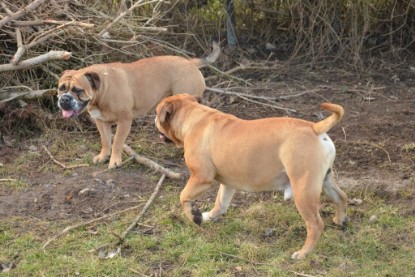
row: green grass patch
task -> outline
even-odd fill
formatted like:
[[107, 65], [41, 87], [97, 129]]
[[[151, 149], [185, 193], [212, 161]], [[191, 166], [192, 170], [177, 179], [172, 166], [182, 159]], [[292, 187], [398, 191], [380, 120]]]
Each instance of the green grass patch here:
[[[17, 266], [11, 270], [11, 276], [129, 276], [139, 274], [150, 275], [160, 272], [169, 276], [227, 276], [240, 273], [251, 275], [259, 274], [265, 276], [292, 276], [292, 271], [313, 275], [344, 276], [345, 272], [354, 276], [395, 276], [399, 271], [399, 276], [411, 276], [415, 269], [413, 261], [415, 237], [414, 231], [415, 221], [413, 216], [401, 216], [397, 208], [375, 197], [371, 197], [361, 206], [348, 208], [350, 212], [356, 208], [365, 210], [364, 217], [350, 220], [345, 228], [339, 228], [331, 224], [331, 215], [323, 215], [326, 226], [317, 248], [310, 256], [301, 261], [294, 261], [290, 259], [291, 254], [302, 246], [305, 238], [305, 229], [302, 220], [291, 203], [276, 203], [280, 199], [253, 203], [246, 208], [238, 207], [232, 208], [219, 222], [206, 224], [200, 227], [188, 222], [178, 205], [178, 193], [173, 189], [163, 193], [163, 197], [157, 200], [148, 212], [144, 223], [151, 227], [150, 231], [141, 226], [128, 235], [120, 255], [108, 260], [99, 259], [97, 253], [91, 251], [100, 245], [116, 240], [111, 233], [121, 233], [136, 216], [133, 212], [109, 221], [96, 225], [94, 234], [88, 232], [87, 228], [77, 229], [57, 239], [44, 252], [41, 248], [47, 237], [53, 236], [71, 223], [38, 222], [16, 218], [1, 221], [0, 230], [0, 245], [2, 261], [14, 260]], [[377, 214], [378, 220], [369, 224], [369, 216]], [[264, 234], [270, 229], [274, 230], [273, 235], [268, 237]]]

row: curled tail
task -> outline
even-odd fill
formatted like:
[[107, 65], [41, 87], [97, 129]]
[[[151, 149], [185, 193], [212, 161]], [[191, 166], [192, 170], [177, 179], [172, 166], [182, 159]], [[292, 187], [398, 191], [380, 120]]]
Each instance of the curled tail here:
[[334, 113], [330, 115], [330, 116], [318, 122], [313, 124], [313, 129], [315, 133], [319, 135], [327, 132], [328, 131], [338, 123], [342, 118], [344, 114], [344, 110], [342, 106], [334, 104], [328, 103], [322, 103], [320, 107], [324, 110], [330, 111]]
[[211, 53], [207, 56], [203, 58], [197, 58], [191, 59], [191, 62], [195, 64], [198, 68], [206, 66], [216, 61], [216, 60], [219, 56], [221, 51], [220, 48], [219, 44], [217, 42], [213, 41], [212, 44], [213, 49]]

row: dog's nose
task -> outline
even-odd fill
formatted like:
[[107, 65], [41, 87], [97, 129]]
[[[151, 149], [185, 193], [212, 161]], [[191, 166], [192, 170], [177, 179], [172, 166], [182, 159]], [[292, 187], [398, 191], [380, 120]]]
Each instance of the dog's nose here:
[[59, 101], [59, 103], [62, 109], [66, 110], [70, 110], [71, 108], [71, 103], [73, 99], [70, 95], [62, 95]]

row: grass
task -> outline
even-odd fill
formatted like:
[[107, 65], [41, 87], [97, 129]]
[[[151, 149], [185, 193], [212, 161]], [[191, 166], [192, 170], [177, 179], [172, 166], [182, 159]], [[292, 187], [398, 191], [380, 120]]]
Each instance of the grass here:
[[[291, 204], [275, 205], [274, 201], [254, 203], [247, 209], [234, 208], [219, 222], [199, 227], [188, 222], [182, 215], [177, 207], [178, 195], [172, 192], [158, 200], [148, 213], [145, 224], [152, 226], [151, 232], [141, 232], [139, 228], [128, 236], [120, 256], [106, 260], [99, 259], [96, 252], [89, 251], [114, 239], [109, 233], [121, 233], [134, 218], [134, 213], [128, 214], [113, 221], [96, 225], [96, 234], [89, 233], [85, 228], [76, 230], [60, 238], [44, 251], [40, 249], [46, 238], [60, 231], [71, 222], [40, 222], [29, 219], [11, 218], [1, 221], [0, 236], [1, 261], [15, 260], [17, 265], [8, 275], [13, 276], [126, 276], [139, 273], [149, 275], [162, 271], [169, 276], [228, 276], [240, 271], [250, 275], [260, 274], [266, 276], [293, 276], [292, 271], [306, 273], [312, 275], [343, 276], [347, 275], [360, 276], [398, 276], [410, 276], [415, 270], [415, 264], [413, 264], [415, 236], [414, 232], [415, 220], [413, 216], [401, 216], [398, 209], [380, 199], [372, 198], [359, 208], [367, 212], [363, 218], [351, 219], [346, 228], [342, 229], [332, 226], [329, 218], [324, 218], [326, 227], [318, 246], [314, 253], [302, 261], [292, 261], [289, 256], [302, 245], [305, 233], [303, 222]], [[265, 232], [269, 227], [275, 229], [275, 235], [271, 237], [264, 237]], [[368, 216], [372, 214], [378, 214], [378, 222], [368, 223]]]
[[[120, 254], [111, 259], [100, 259], [97, 252], [92, 251], [102, 244], [116, 241], [112, 234], [121, 234], [136, 216], [137, 212], [130, 212], [93, 226], [94, 233], [86, 226], [72, 231], [56, 240], [43, 251], [42, 246], [49, 238], [59, 233], [66, 227], [80, 222], [64, 220], [53, 221], [24, 217], [8, 217], [0, 220], [0, 264], [11, 261], [16, 265], [7, 273], [0, 273], [1, 276], [203, 276], [295, 276], [301, 274], [316, 276], [412, 276], [415, 271], [415, 218], [413, 214], [413, 190], [404, 190], [396, 196], [390, 196], [365, 188], [356, 188], [348, 194], [349, 198], [363, 198], [363, 204], [348, 207], [349, 221], [343, 229], [332, 224], [333, 208], [326, 198], [322, 198], [322, 216], [326, 226], [318, 245], [314, 252], [302, 261], [290, 260], [291, 254], [302, 246], [306, 234], [304, 224], [292, 202], [284, 202], [280, 194], [269, 194], [264, 199], [237, 192], [238, 206], [232, 206], [228, 212], [219, 222], [206, 224], [200, 227], [189, 222], [184, 216], [178, 204], [182, 185], [166, 180], [162, 188], [162, 197], [157, 198], [145, 215], [142, 221], [146, 226], [140, 226], [127, 236]], [[149, 137], [144, 137], [137, 148], [149, 155], [156, 154], [159, 159], [181, 156], [180, 150], [163, 150], [159, 153]], [[7, 177], [6, 171], [17, 167], [22, 171], [30, 164], [45, 158], [41, 155], [28, 152], [16, 159], [14, 165], [2, 167], [1, 176]], [[61, 145], [65, 150], [76, 149], [57, 142], [49, 147], [58, 160], [65, 161], [65, 156], [75, 157], [75, 153], [60, 154], [58, 150]], [[82, 142], [92, 151], [81, 152], [78, 163], [87, 162], [97, 149], [86, 140]], [[15, 183], [0, 183], [0, 186], [8, 190], [18, 190], [27, 188], [27, 184], [20, 180]], [[210, 201], [200, 200], [199, 205], [205, 211], [213, 206], [214, 196]], [[62, 170], [51, 162], [43, 171], [48, 172]], [[157, 183], [157, 178], [148, 173], [148, 182]], [[377, 221], [370, 223], [369, 218], [376, 214]], [[273, 235], [267, 236], [268, 231], [273, 229]], [[59, 171], [63, 176], [71, 172]], [[141, 197], [147, 200], [150, 194]], [[10, 170], [10, 175], [16, 171]]]

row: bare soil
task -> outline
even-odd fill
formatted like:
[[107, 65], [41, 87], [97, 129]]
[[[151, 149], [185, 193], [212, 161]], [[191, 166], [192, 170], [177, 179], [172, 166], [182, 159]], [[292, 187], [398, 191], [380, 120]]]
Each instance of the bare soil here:
[[[343, 121], [329, 132], [338, 149], [335, 169], [339, 183], [350, 196], [357, 190], [363, 188], [378, 194], [387, 201], [393, 201], [406, 213], [415, 214], [414, 198], [415, 188], [415, 72], [407, 68], [388, 70], [382, 73], [372, 72], [359, 76], [331, 68], [319, 68], [281, 74], [274, 73], [243, 73], [239, 76], [247, 79], [259, 89], [253, 92], [251, 88], [237, 90], [241, 92], [276, 97], [275, 105], [296, 110], [296, 114], [246, 101], [240, 97], [207, 92], [205, 100], [208, 105], [244, 118], [257, 118], [271, 116], [292, 116], [314, 121], [319, 120], [319, 103], [328, 101], [344, 105], [346, 112]], [[98, 151], [99, 136], [94, 127], [89, 127], [90, 131], [77, 132], [66, 130], [52, 130], [49, 134], [39, 133], [23, 140], [13, 136], [13, 131], [6, 135], [13, 145], [1, 144], [0, 153], [0, 166], [7, 169], [20, 160], [18, 172], [13, 173], [3, 170], [0, 179], [13, 178], [27, 184], [17, 189], [3, 181], [0, 187], [0, 220], [17, 216], [50, 221], [61, 220], [85, 220], [136, 205], [137, 201], [145, 201], [152, 192], [160, 174], [154, 172], [142, 166], [131, 163], [121, 168], [103, 173], [95, 177], [93, 174], [106, 168], [106, 165], [91, 165], [70, 170], [66, 170], [55, 164], [42, 149], [42, 145], [51, 146], [54, 157], [64, 163], [83, 163], [85, 159], [91, 159]], [[159, 142], [152, 115], [135, 122], [127, 143], [144, 155], [174, 170], [186, 173], [181, 150], [176, 150], [173, 145], [164, 145]], [[168, 185], [180, 190], [185, 183], [184, 179], [179, 181], [168, 181]], [[252, 199], [244, 194], [238, 194], [235, 201], [241, 198]], [[283, 95], [292, 95], [290, 99], [279, 99]], [[212, 80], [207, 85], [214, 86], [216, 82]], [[54, 114], [55, 120], [65, 120]], [[300, 92], [306, 92], [300, 96], [293, 96]]]

